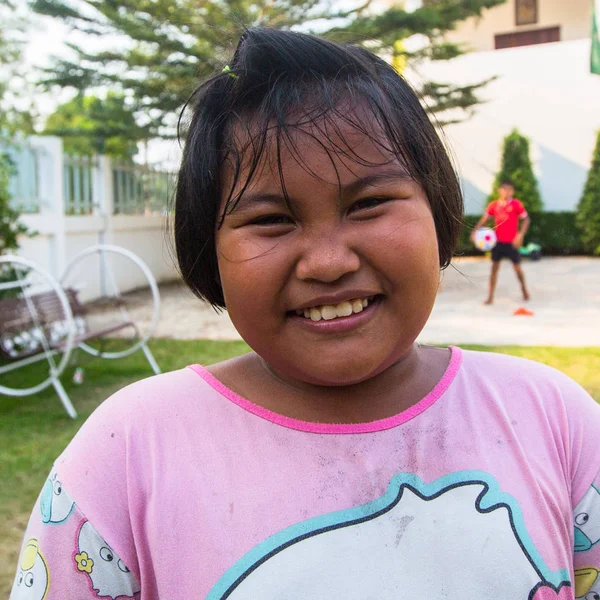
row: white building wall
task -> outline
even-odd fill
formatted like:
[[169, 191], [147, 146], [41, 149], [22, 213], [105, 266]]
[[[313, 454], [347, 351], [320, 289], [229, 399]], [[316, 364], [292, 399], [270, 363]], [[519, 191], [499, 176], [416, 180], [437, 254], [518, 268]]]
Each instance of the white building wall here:
[[591, 0], [538, 0], [538, 22], [533, 24], [517, 26], [515, 16], [515, 0], [508, 0], [504, 3], [486, 11], [481, 18], [470, 18], [459, 25], [455, 31], [449, 33], [447, 37], [449, 41], [465, 43], [474, 50], [479, 51], [493, 50], [495, 35], [500, 34], [539, 29], [560, 26], [561, 34], [561, 41], [565, 41], [589, 38], [591, 33]]
[[[62, 277], [69, 262], [80, 252], [96, 244], [114, 244], [132, 251], [145, 262], [158, 282], [177, 280], [179, 276], [170, 252], [170, 245], [166, 230], [166, 217], [161, 215], [114, 215], [113, 210], [110, 160], [103, 157], [99, 160], [99, 167], [94, 176], [94, 214], [79, 216], [65, 215], [63, 187], [63, 161], [62, 142], [59, 138], [38, 136], [31, 138], [26, 142], [38, 152], [38, 172], [40, 196], [40, 209], [38, 213], [22, 215], [22, 220], [36, 235], [32, 237], [21, 236], [19, 254], [38, 263], [58, 279]], [[102, 279], [100, 263], [97, 257], [86, 258], [68, 278], [68, 285], [74, 284], [79, 288], [82, 300], [91, 300], [102, 294]], [[141, 271], [130, 261], [118, 258], [111, 260], [118, 288], [123, 292], [147, 285]]]
[[467, 214], [481, 214], [500, 163], [502, 139], [515, 127], [531, 139], [534, 165], [546, 211], [573, 211], [580, 199], [600, 124], [600, 76], [589, 73], [590, 39], [486, 52], [471, 53], [454, 60], [421, 65], [417, 71], [406, 72], [407, 78], [417, 86], [426, 79], [463, 84], [477, 82], [493, 76], [499, 77], [479, 92], [486, 102], [477, 106], [473, 117], [459, 124], [447, 126], [445, 132], [449, 146], [454, 155], [465, 193]]

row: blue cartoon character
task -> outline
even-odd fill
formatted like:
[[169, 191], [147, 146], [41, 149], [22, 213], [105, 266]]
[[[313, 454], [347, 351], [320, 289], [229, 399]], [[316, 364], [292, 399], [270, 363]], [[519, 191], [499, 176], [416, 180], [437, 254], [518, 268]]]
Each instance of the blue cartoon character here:
[[574, 510], [574, 542], [575, 552], [582, 552], [590, 549], [600, 541], [600, 492], [593, 484], [581, 500], [576, 506]]
[[19, 566], [12, 590], [10, 600], [44, 600], [47, 596], [49, 589], [49, 574], [46, 561], [41, 553], [37, 539], [31, 537], [24, 545], [19, 562]]
[[600, 571], [595, 567], [582, 567], [574, 571], [575, 579], [575, 596], [576, 600], [600, 600]]
[[131, 598], [140, 591], [140, 587], [131, 572], [115, 552], [102, 538], [88, 521], [84, 521], [78, 533], [78, 550], [74, 555], [75, 566], [78, 571], [89, 576], [92, 589], [96, 592], [97, 597], [107, 597], [113, 599], [124, 597]]
[[451, 598], [465, 600], [479, 600], [493, 596], [495, 600], [571, 597], [569, 570], [551, 571], [540, 556], [526, 530], [520, 509], [514, 498], [501, 492], [496, 481], [484, 472], [463, 472], [449, 475], [427, 484], [412, 474], [400, 474], [393, 478], [385, 494], [371, 503], [302, 522], [278, 533], [259, 544], [223, 575], [208, 595], [207, 600], [271, 600], [283, 598], [310, 600], [329, 598], [352, 600], [375, 598], [379, 600]]
[[57, 477], [57, 473], [53, 470], [46, 481], [41, 493], [40, 502], [40, 507], [43, 524], [60, 524], [65, 522], [74, 510], [75, 504], [63, 487], [61, 482]]

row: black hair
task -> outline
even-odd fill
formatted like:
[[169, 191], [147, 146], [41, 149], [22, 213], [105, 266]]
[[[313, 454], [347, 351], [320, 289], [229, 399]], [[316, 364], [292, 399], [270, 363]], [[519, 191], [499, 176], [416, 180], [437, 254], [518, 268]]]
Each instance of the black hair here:
[[[347, 144], [345, 149], [333, 144], [328, 132], [339, 134], [340, 123], [349, 123], [402, 162], [412, 178], [422, 186], [430, 203], [438, 239], [440, 268], [446, 268], [452, 258], [462, 224], [463, 202], [459, 183], [446, 151], [417, 96], [403, 78], [385, 61], [359, 47], [339, 44], [311, 35], [271, 29], [254, 28], [245, 31], [228, 66], [198, 87], [188, 103], [193, 112], [187, 128], [175, 199], [175, 242], [177, 257], [183, 279], [194, 293], [217, 308], [225, 306], [219, 275], [214, 236], [226, 214], [232, 210], [257, 171], [272, 134], [276, 134], [278, 157], [280, 140], [294, 148], [289, 131], [307, 125], [319, 128], [319, 142], [330, 145], [331, 152], [362, 161]], [[242, 160], [249, 169], [241, 191], [234, 196], [233, 191], [239, 183]], [[234, 175], [231, 187], [224, 191], [223, 172], [225, 164]], [[279, 168], [284, 195], [285, 188], [280, 160]], [[240, 147], [240, 128], [246, 142]], [[227, 197], [224, 208], [220, 209], [223, 197]], [[373, 132], [373, 120], [380, 132]], [[302, 165], [302, 158], [296, 153], [295, 157]]]
[[503, 179], [501, 183], [500, 187], [507, 186], [513, 187], [514, 189], [514, 185], [513, 182], [509, 179]]

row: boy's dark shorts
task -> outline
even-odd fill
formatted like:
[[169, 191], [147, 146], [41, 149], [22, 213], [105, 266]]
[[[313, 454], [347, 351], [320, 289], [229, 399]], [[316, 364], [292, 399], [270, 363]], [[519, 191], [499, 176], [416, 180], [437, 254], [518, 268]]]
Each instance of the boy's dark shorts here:
[[521, 255], [519, 251], [513, 244], [509, 243], [502, 243], [498, 242], [492, 250], [491, 253], [491, 258], [493, 262], [499, 262], [504, 258], [508, 258], [515, 264], [519, 264], [522, 259]]

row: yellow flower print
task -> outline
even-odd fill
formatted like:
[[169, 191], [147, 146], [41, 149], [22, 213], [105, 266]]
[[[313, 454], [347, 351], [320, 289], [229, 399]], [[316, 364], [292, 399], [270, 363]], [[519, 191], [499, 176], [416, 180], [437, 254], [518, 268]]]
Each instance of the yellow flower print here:
[[90, 558], [89, 558], [87, 553], [84, 551], [74, 556], [76, 562], [78, 570], [90, 574], [94, 565], [94, 561]]

